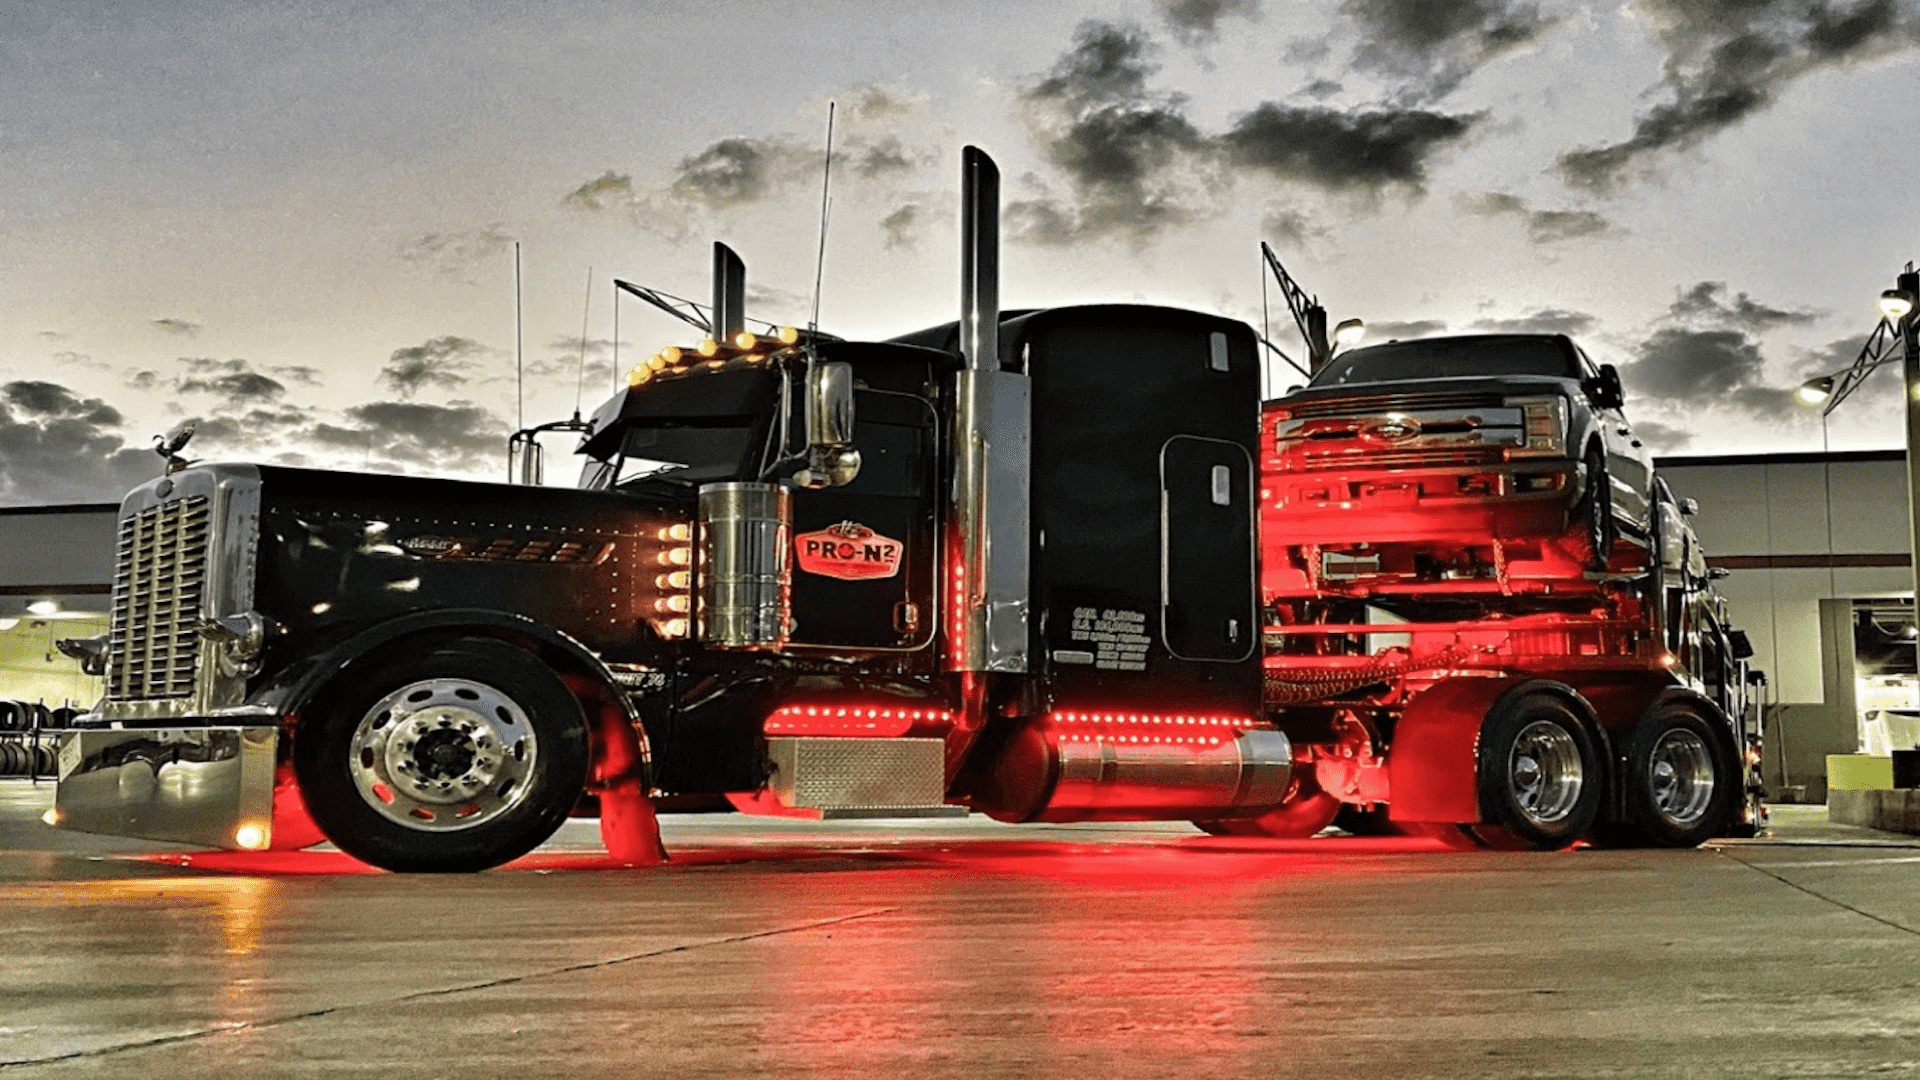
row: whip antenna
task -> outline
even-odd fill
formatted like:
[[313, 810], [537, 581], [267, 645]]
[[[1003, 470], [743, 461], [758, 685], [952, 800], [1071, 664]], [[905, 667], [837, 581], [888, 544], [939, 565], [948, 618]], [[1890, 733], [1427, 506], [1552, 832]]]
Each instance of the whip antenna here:
[[817, 333], [824, 267], [824, 258], [829, 216], [833, 129], [836, 103], [830, 101], [827, 126], [822, 202], [816, 270], [816, 280], [812, 312], [809, 324], [809, 334]]
[[585, 302], [583, 308], [583, 320], [580, 344], [580, 353], [576, 377], [576, 398], [572, 418], [577, 421], [580, 415], [586, 357], [588, 326], [590, 316], [591, 298], [593, 283], [593, 269], [590, 265], [587, 278]]
[[514, 244], [514, 268], [516, 363], [516, 428], [524, 428], [524, 389], [523, 318], [521, 258], [521, 243], [516, 240]]

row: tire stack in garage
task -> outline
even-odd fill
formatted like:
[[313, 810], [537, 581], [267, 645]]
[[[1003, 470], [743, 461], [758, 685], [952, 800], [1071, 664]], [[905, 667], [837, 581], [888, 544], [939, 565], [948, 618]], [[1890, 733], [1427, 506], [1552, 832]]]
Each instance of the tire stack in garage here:
[[50, 709], [42, 703], [0, 700], [0, 777], [50, 777], [55, 774], [57, 759], [55, 732], [66, 724], [73, 712], [70, 708]]

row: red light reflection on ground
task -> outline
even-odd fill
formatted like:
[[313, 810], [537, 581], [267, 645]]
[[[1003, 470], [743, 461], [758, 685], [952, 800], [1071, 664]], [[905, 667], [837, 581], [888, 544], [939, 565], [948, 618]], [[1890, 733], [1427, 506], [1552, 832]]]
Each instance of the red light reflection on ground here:
[[[1182, 888], [1206, 881], [1231, 882], [1310, 873], [1364, 874], [1376, 871], [1375, 862], [1365, 856], [1459, 853], [1438, 841], [1410, 837], [1268, 840], [1255, 838], [1157, 837], [1151, 840], [1063, 839], [966, 839], [845, 833], [836, 835], [747, 837], [671, 845], [666, 868], [744, 864], [803, 864], [852, 860], [850, 867], [918, 864], [966, 873], [1042, 877], [1064, 882], [1129, 887]], [[352, 875], [383, 872], [337, 850], [256, 852], [224, 851], [149, 853], [127, 856], [131, 860], [208, 872], [256, 876]], [[538, 851], [501, 866], [497, 872], [581, 872], [631, 869], [636, 865], [614, 859], [599, 849]]]

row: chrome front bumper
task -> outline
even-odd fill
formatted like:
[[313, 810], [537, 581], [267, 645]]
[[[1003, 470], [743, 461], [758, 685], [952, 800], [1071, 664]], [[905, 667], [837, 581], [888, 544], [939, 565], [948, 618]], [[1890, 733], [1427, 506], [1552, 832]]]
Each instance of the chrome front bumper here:
[[69, 830], [241, 850], [265, 850], [272, 842], [278, 727], [273, 725], [248, 726], [81, 729], [65, 732], [60, 739], [58, 782], [49, 824]]

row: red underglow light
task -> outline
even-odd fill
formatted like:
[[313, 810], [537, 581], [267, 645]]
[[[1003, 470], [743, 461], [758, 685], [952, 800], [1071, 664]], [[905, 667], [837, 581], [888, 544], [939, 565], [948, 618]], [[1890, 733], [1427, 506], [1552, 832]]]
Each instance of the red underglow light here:
[[954, 714], [946, 708], [860, 705], [822, 704], [799, 705], [782, 706], [769, 715], [762, 729], [769, 735], [801, 735], [835, 737], [900, 737], [917, 728], [932, 728], [943, 730], [954, 722]]

